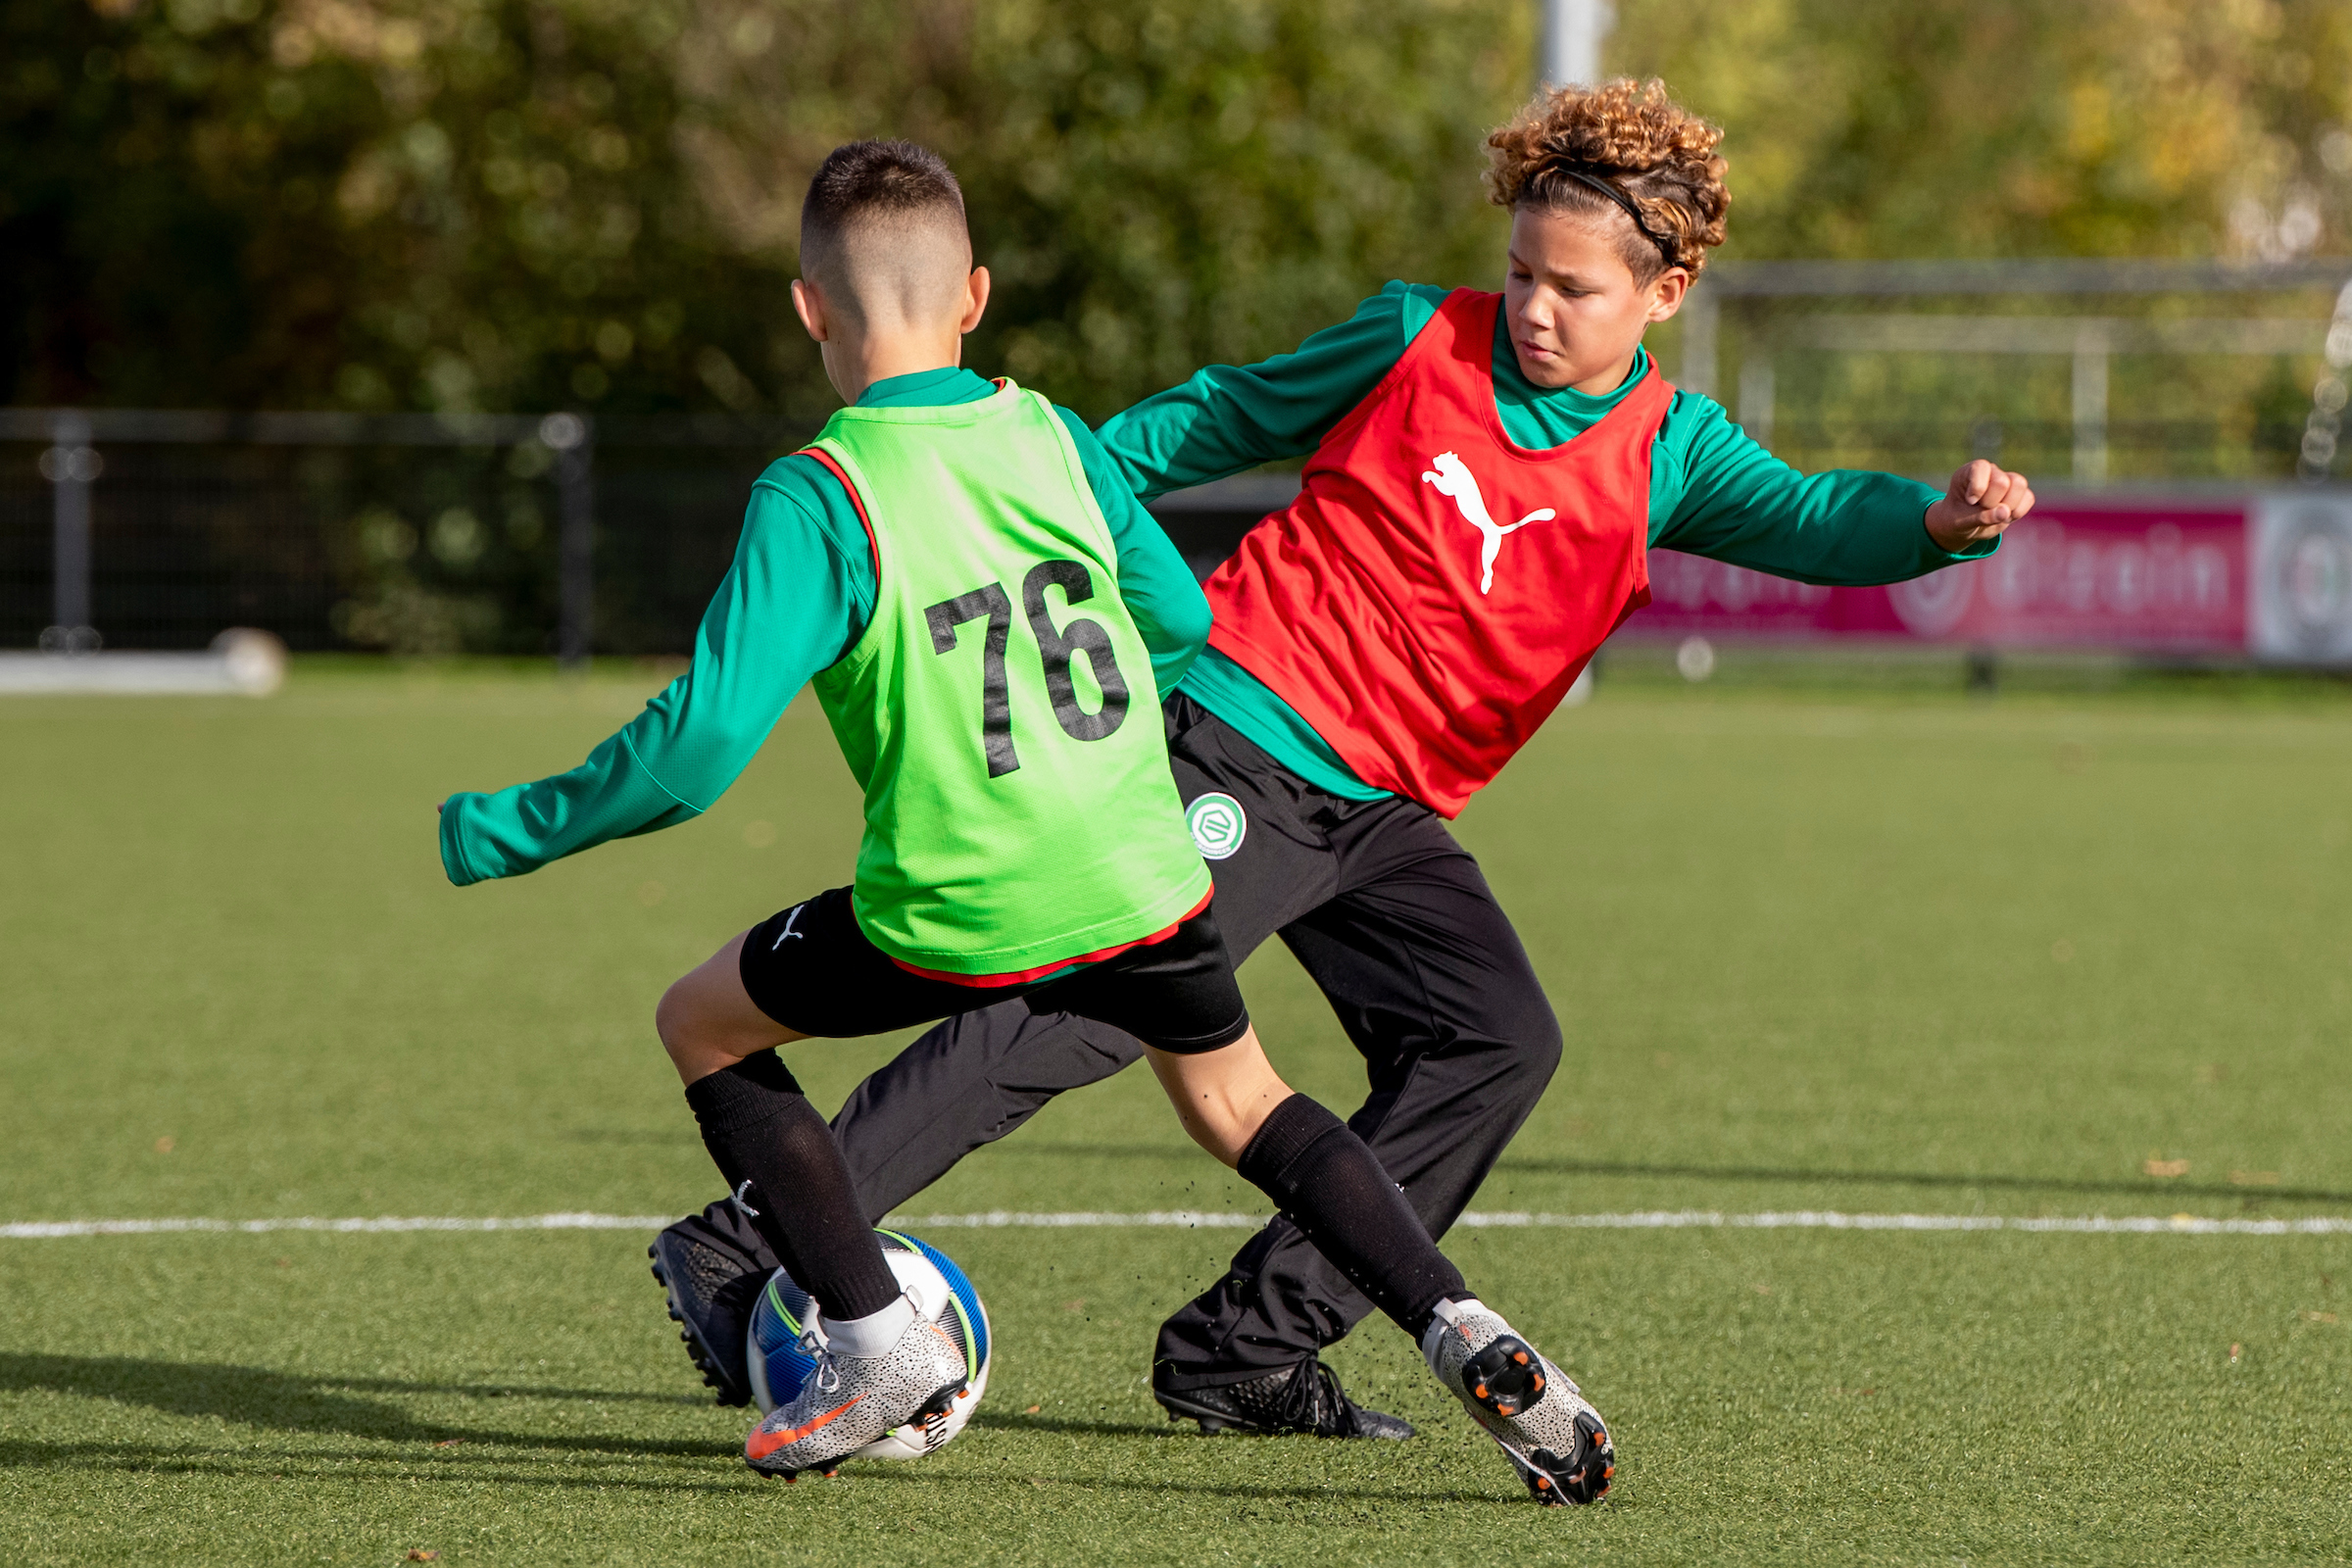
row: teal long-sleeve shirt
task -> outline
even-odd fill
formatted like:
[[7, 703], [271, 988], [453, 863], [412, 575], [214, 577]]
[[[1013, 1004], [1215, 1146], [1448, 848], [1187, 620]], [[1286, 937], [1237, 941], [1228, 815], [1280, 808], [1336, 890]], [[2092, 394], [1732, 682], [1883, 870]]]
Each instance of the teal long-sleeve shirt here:
[[[446, 872], [457, 885], [523, 873], [603, 842], [674, 825], [706, 811], [748, 765], [797, 692], [863, 635], [878, 589], [864, 528], [841, 484], [815, 459], [795, 455], [775, 461], [755, 484], [733, 564], [700, 624], [690, 668], [570, 771], [489, 794], [460, 793], [444, 804], [439, 840]], [[1086, 426], [1057, 407], [1111, 533], [1120, 594], [1148, 647], [1159, 691], [1170, 692], [1206, 641], [1209, 610], [1189, 568]], [[935, 406], [972, 401], [994, 392], [993, 383], [968, 370], [950, 368], [878, 381], [859, 398], [858, 407]]]
[[[1942, 551], [1926, 532], [1924, 514], [1939, 492], [1908, 478], [1862, 469], [1803, 475], [1749, 438], [1712, 399], [1678, 389], [1652, 447], [1648, 543], [1811, 583], [1851, 586], [1894, 582], [1991, 552], [1991, 545], [1963, 556]], [[1309, 336], [1297, 351], [1247, 367], [1214, 366], [1112, 417], [1096, 433], [1137, 495], [1145, 499], [1308, 453], [1392, 368], [1451, 291], [1393, 281], [1344, 321]], [[1305, 720], [1233, 660], [1211, 648], [1192, 666], [1181, 688], [1308, 782], [1348, 799], [1378, 799], [1385, 793], [1362, 783]], [[1498, 316], [1492, 363], [1498, 415], [1507, 436], [1524, 448], [1543, 450], [1563, 446], [1603, 418], [1648, 372], [1647, 351], [1639, 349], [1624, 383], [1606, 395], [1538, 387], [1523, 376], [1509, 342], [1507, 317]]]

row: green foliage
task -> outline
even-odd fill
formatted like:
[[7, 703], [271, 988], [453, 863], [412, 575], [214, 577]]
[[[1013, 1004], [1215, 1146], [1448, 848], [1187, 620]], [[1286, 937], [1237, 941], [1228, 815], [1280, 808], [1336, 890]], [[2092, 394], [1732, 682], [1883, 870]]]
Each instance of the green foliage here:
[[[1499, 223], [1477, 190], [1481, 138], [1531, 87], [1537, 6], [1522, 0], [0, 0], [0, 394], [11, 401], [429, 408], [724, 409], [806, 419], [833, 403], [786, 301], [801, 189], [826, 149], [852, 136], [908, 134], [943, 148], [967, 183], [977, 242], [1001, 292], [970, 353], [1100, 416], [1200, 366], [1282, 351], [1391, 277], [1488, 282]], [[2277, 254], [2338, 244], [2352, 200], [2352, 14], [2330, 0], [1622, 0], [1611, 69], [1665, 77], [1681, 98], [1727, 124], [1735, 193], [1730, 255]]]
[[720, 241], [693, 192], [671, 132], [681, 105], [671, 61], [678, 8], [499, 4], [378, 8], [333, 0], [183, 0], [101, 18], [74, 6], [17, 0], [10, 30], [21, 67], [5, 114], [11, 181], [6, 251], [30, 273], [12, 387], [15, 400], [458, 408], [583, 403], [624, 407], [689, 400], [767, 338], [755, 307], [781, 291], [781, 259], [743, 256]]
[[1389, 277], [1491, 282], [1501, 224], [1478, 190], [1482, 135], [1526, 89], [1531, 39], [1511, 6], [1457, 0], [1399, 6], [1377, 0], [1199, 5], [1167, 0], [1111, 10], [1086, 0], [1042, 0], [984, 10], [965, 91], [939, 140], [969, 148], [976, 234], [1007, 288], [995, 330], [974, 352], [1099, 416], [1209, 362], [1261, 358], [1343, 317]]
[[2343, 249], [2352, 218], [2352, 11], [2330, 0], [1633, 0], [1610, 43], [1611, 70], [1663, 76], [1685, 100], [1726, 126], [1735, 200], [1727, 256], [2244, 256]]
[[909, 134], [945, 148], [968, 183], [979, 250], [1000, 275], [1000, 304], [972, 353], [1101, 416], [1212, 358], [1260, 354], [1334, 318], [1390, 275], [1484, 275], [1493, 237], [1475, 187], [1479, 133], [1524, 87], [1529, 23], [1502, 0], [1195, 5], [778, 3], [726, 6], [503, 0], [435, 5], [338, 0], [179, 0], [108, 9], [9, 0], [12, 75], [0, 87], [7, 294], [24, 302], [0, 372], [11, 400], [417, 407], [727, 408], [816, 415], [833, 401], [785, 299], [801, 188], [825, 150], [857, 135]]

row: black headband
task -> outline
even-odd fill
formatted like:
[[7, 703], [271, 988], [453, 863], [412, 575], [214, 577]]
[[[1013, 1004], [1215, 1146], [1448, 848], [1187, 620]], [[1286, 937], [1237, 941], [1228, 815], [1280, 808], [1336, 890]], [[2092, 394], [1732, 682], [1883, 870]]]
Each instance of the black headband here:
[[1668, 240], [1653, 231], [1633, 200], [1613, 183], [1585, 169], [1566, 165], [1553, 165], [1558, 172], [1578, 181], [1613, 202], [1624, 211], [1640, 232], [1655, 246], [1669, 267], [1678, 265], [1675, 254]]

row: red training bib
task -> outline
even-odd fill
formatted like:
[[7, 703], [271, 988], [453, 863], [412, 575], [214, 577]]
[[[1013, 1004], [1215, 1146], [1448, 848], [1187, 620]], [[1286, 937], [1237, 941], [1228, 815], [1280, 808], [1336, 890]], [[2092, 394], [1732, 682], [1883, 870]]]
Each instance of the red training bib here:
[[1653, 369], [1597, 424], [1556, 450], [1526, 450], [1502, 431], [1492, 375], [1499, 294], [1454, 291], [1384, 379], [1329, 432], [1306, 466], [1298, 499], [1257, 524], [1205, 587], [1215, 619], [1210, 641], [1297, 710], [1364, 782], [1416, 799], [1451, 818], [1538, 729], [1609, 633], [1650, 599], [1645, 564], [1651, 447], [1675, 390]]

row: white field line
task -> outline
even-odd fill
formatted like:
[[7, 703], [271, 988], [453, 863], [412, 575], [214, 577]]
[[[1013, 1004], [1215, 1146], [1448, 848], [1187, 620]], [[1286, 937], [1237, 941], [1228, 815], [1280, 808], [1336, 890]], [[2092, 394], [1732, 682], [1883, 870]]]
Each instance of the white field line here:
[[[1740, 1213], [1690, 1209], [1583, 1214], [1468, 1211], [1456, 1223], [1472, 1228], [1669, 1229], [1715, 1228], [1938, 1232], [1994, 1232], [2199, 1236], [2288, 1236], [2352, 1235], [2352, 1217], [2324, 1216], [2294, 1219], [2211, 1218], [2181, 1214], [2167, 1216], [2026, 1216], [1802, 1211]], [[191, 1233], [244, 1234], [293, 1231], [354, 1233], [594, 1230], [658, 1231], [675, 1216], [565, 1212], [513, 1217], [280, 1217], [237, 1221], [193, 1217], [0, 1223], [0, 1241]], [[890, 1216], [892, 1227], [915, 1230], [1021, 1228], [1168, 1228], [1253, 1229], [1264, 1223], [1263, 1215], [1227, 1211], [1045, 1212], [995, 1210], [975, 1213]]]
[[571, 1212], [514, 1217], [363, 1217], [349, 1218], [284, 1217], [233, 1221], [211, 1218], [169, 1218], [23, 1222], [0, 1224], [0, 1239], [37, 1239], [179, 1233], [254, 1233], [300, 1231], [351, 1233], [531, 1231], [536, 1230], [661, 1230], [676, 1217], [667, 1215], [636, 1216]]

